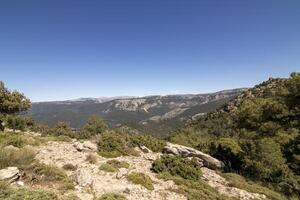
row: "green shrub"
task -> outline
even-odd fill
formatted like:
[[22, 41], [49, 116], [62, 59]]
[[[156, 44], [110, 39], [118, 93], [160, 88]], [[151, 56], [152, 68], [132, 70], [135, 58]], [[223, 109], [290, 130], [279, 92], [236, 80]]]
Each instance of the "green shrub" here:
[[0, 136], [0, 147], [6, 147], [4, 146], [12, 145], [19, 148], [23, 147], [27, 145], [38, 145], [40, 144], [39, 141], [30, 136], [26, 135], [24, 135], [21, 133], [1, 133]]
[[15, 190], [10, 190], [10, 192], [9, 193], [2, 196], [1, 195], [1, 190], [0, 193], [0, 199], [7, 200], [58, 200], [58, 196], [54, 193], [49, 191], [39, 189], [35, 190], [21, 189], [13, 189]]
[[107, 164], [109, 164], [115, 168], [119, 169], [120, 168], [129, 168], [129, 164], [127, 162], [123, 161], [114, 160], [111, 160], [107, 161]]
[[103, 119], [95, 115], [93, 116], [91, 116], [86, 123], [82, 128], [78, 134], [77, 135], [78, 138], [80, 138], [84, 139], [89, 138], [92, 136], [96, 135], [101, 134], [108, 128], [106, 123], [105, 123]]
[[129, 144], [129, 139], [127, 135], [121, 134], [114, 131], [108, 131], [104, 133], [103, 133], [99, 139], [98, 143], [98, 147], [99, 155], [106, 157], [117, 157], [123, 155], [131, 155], [135, 153], [135, 151]]
[[162, 152], [163, 149], [166, 144], [165, 141], [158, 139], [150, 135], [146, 135], [138, 134], [139, 135], [132, 134], [131, 136], [130, 134], [130, 139], [134, 147], [135, 146], [145, 146], [154, 152]]
[[31, 129], [35, 126], [35, 122], [34, 121], [31, 117], [16, 115], [8, 115], [6, 119], [6, 124], [8, 128], [15, 130], [19, 130], [24, 131], [30, 129]]
[[246, 181], [245, 178], [237, 174], [231, 173], [227, 173], [223, 174], [224, 178], [226, 178], [227, 181], [229, 181], [229, 186], [235, 187], [238, 188], [254, 193], [258, 193], [266, 195], [270, 200], [285, 200], [286, 198], [280, 194], [271, 190], [267, 188], [250, 181]]
[[108, 193], [104, 194], [99, 198], [96, 200], [126, 200], [127, 198], [123, 195], [115, 193]]
[[108, 172], [115, 172], [119, 171], [119, 168], [129, 168], [129, 164], [127, 162], [123, 161], [113, 160], [109, 160], [111, 161], [107, 161], [107, 162], [102, 164], [99, 168], [100, 170]]
[[27, 177], [30, 181], [33, 177], [37, 182], [39, 184], [43, 184], [56, 183], [52, 185], [54, 186], [60, 190], [73, 190], [75, 186], [74, 182], [71, 178], [67, 176], [66, 172], [62, 169], [54, 165], [48, 165], [35, 162], [25, 168], [24, 171], [26, 175], [25, 180]]
[[133, 172], [129, 174], [127, 178], [129, 181], [135, 184], [137, 184], [141, 185], [149, 190], [153, 190], [154, 188], [153, 183], [151, 179], [148, 175], [141, 173]]
[[237, 141], [232, 138], [221, 138], [214, 142], [213, 142], [210, 148], [210, 153], [215, 157], [221, 160], [222, 160], [225, 165], [225, 170], [228, 171], [237, 171], [241, 169], [243, 162], [243, 152]]
[[178, 187], [178, 193], [180, 193], [186, 196], [188, 200], [203, 200], [201, 199], [210, 200], [237, 200], [236, 198], [232, 198], [221, 194], [215, 189], [210, 186], [204, 181], [200, 179], [197, 181], [190, 180], [177, 176], [173, 176], [168, 173], [161, 173], [158, 178], [161, 178], [165, 180], [173, 180]]
[[73, 137], [73, 133], [74, 134], [71, 127], [70, 127], [69, 123], [63, 122], [58, 122], [54, 127], [49, 130], [48, 134], [55, 136], [64, 136]]
[[108, 172], [117, 172], [118, 170], [118, 169], [109, 164], [105, 163], [104, 163], [99, 167], [99, 171], [100, 170]]
[[178, 176], [186, 179], [198, 181], [202, 175], [201, 169], [199, 167], [196, 162], [196, 161], [183, 158], [182, 157], [165, 155], [166, 156], [161, 156], [161, 158], [153, 162], [151, 170], [157, 173], [168, 173], [173, 176]]

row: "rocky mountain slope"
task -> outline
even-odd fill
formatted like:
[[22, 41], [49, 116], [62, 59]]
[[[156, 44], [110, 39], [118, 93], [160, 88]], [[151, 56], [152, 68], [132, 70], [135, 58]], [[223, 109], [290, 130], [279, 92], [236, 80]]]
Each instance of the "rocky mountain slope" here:
[[127, 125], [138, 129], [146, 125], [149, 130], [150, 126], [157, 126], [157, 123], [165, 121], [175, 124], [194, 118], [203, 114], [214, 110], [222, 105], [232, 98], [244, 91], [246, 89], [235, 89], [233, 90], [227, 90], [208, 94], [186, 95], [149, 96], [136, 98], [136, 97], [95, 98], [86, 98], [68, 101], [50, 102], [45, 102], [33, 103], [32, 107], [28, 113], [31, 116], [36, 120], [47, 124], [51, 126], [60, 121], [65, 121], [70, 122], [71, 126], [75, 128], [80, 128], [91, 115], [99, 115], [105, 119], [110, 126], [116, 126]]
[[[10, 185], [9, 190], [0, 184], [0, 198], [8, 200], [25, 198], [29, 199], [58, 200], [101, 200], [105, 199], [120, 200], [181, 200], [190, 199], [189, 194], [185, 194], [175, 182], [171, 180], [164, 180], [151, 170], [152, 163], [163, 155], [162, 153], [155, 153], [144, 146], [135, 149], [138, 155], [121, 156], [116, 158], [106, 158], [97, 154], [97, 145], [92, 141], [86, 140], [80, 142], [74, 139], [67, 141], [53, 141], [53, 137], [49, 142], [45, 141], [37, 145], [36, 141], [42, 141], [46, 139], [35, 133], [19, 133], [19, 137], [29, 139], [30, 137], [31, 144], [24, 147], [16, 147], [12, 145], [3, 146], [4, 152], [10, 152], [5, 156], [19, 154], [30, 149], [33, 154], [33, 162], [37, 164], [20, 165], [20, 162], [24, 164], [24, 159], [16, 163], [20, 168], [13, 166], [14, 165], [4, 168], [0, 168], [0, 182], [4, 181]], [[208, 191], [212, 191], [215, 197], [211, 197], [204, 193], [203, 195], [210, 199], [226, 199], [230, 200], [237, 199], [245, 200], [258, 199], [267, 199], [265, 195], [251, 192], [231, 186], [227, 180], [220, 175], [219, 168], [219, 161], [199, 151], [179, 145], [169, 144], [165, 147], [166, 152], [179, 156], [191, 158], [198, 158], [199, 164], [196, 168], [201, 169], [202, 173], [201, 179], [203, 186], [199, 190]], [[131, 174], [142, 174], [148, 178], [139, 183], [130, 179]], [[117, 168], [108, 168], [109, 163], [117, 163], [121, 166]], [[143, 184], [150, 180], [151, 187]], [[218, 169], [210, 167], [217, 163]], [[196, 199], [202, 199], [199, 195]], [[106, 195], [112, 198], [105, 198]]]

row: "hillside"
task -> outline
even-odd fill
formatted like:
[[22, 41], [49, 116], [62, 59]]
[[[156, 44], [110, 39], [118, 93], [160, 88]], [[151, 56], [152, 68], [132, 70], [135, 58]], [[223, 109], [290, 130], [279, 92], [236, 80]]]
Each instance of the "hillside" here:
[[300, 148], [299, 144], [300, 138], [300, 73], [293, 73], [290, 78], [272, 78], [242, 93], [214, 112], [209, 113], [190, 123], [176, 134], [170, 138], [171, 141], [196, 148], [211, 154], [220, 159], [225, 163], [225, 171], [238, 173], [253, 181], [258, 181], [288, 196], [293, 199], [300, 195]]
[[98, 115], [105, 119], [108, 124], [113, 127], [125, 125], [142, 131], [147, 130], [148, 133], [161, 132], [168, 130], [168, 128], [173, 130], [183, 124], [188, 120], [196, 117], [204, 113], [212, 111], [219, 107], [235, 96], [241, 93], [244, 89], [233, 89], [209, 94], [187, 95], [150, 96], [137, 98], [129, 97], [101, 98], [86, 98], [68, 101], [52, 102], [45, 102], [33, 103], [31, 108], [27, 114], [33, 117], [36, 121], [48, 124], [50, 127], [61, 121], [65, 121], [70, 123], [71, 127], [76, 128], [80, 128], [91, 115]]
[[[34, 132], [21, 132], [13, 133], [8, 130], [0, 134], [0, 200], [7, 200], [88, 200], [185, 200], [189, 199], [196, 200], [204, 199], [209, 200], [249, 200], [253, 199], [262, 200], [273, 196], [277, 196], [276, 200], [283, 200], [279, 194], [270, 192], [267, 188], [256, 185], [257, 190], [248, 190], [249, 184], [243, 179], [244, 188], [230, 185], [233, 179], [220, 172], [221, 163], [217, 159], [196, 150], [179, 145], [162, 143], [158, 146], [153, 146], [155, 139], [147, 138], [146, 147], [134, 136], [127, 135], [127, 141], [140, 144], [132, 146], [124, 143], [126, 137], [115, 132], [102, 133], [102, 137], [109, 137], [109, 140], [102, 139], [84, 140], [80, 141], [66, 137], [43, 136]], [[118, 150], [121, 155], [103, 154]], [[192, 155], [184, 155], [188, 158], [180, 157], [182, 152], [188, 152]], [[112, 149], [107, 148], [113, 143]], [[117, 148], [124, 145], [122, 149]]]

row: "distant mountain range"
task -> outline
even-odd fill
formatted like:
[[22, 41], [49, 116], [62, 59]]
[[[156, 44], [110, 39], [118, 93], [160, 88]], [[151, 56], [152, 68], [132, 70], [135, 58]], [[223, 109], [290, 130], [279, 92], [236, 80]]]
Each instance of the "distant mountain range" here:
[[26, 113], [38, 121], [52, 126], [59, 121], [64, 121], [69, 122], [72, 127], [77, 128], [81, 127], [91, 115], [98, 115], [105, 119], [109, 125], [113, 127], [120, 126], [127, 126], [139, 130], [155, 133], [155, 132], [170, 131], [163, 128], [166, 127], [176, 127], [184, 123], [189, 120], [197, 118], [205, 113], [213, 111], [223, 105], [246, 89], [245, 88], [226, 90], [218, 92], [203, 94], [191, 94], [175, 95], [157, 96], [135, 97], [126, 96], [112, 97], [88, 98], [82, 98], [73, 100], [46, 102], [41, 102], [33, 103], [32, 108]]

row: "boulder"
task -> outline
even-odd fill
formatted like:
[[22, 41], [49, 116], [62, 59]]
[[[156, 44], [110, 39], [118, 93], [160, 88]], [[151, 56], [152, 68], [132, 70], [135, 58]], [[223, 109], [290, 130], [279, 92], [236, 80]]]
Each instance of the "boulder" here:
[[82, 143], [77, 141], [73, 143], [73, 145], [77, 150], [81, 152], [81, 150], [82, 152], [84, 148]]
[[78, 169], [80, 170], [77, 170], [75, 174], [76, 182], [77, 182], [79, 186], [86, 187], [92, 185], [93, 179], [90, 172], [88, 170], [82, 169]]
[[85, 141], [82, 143], [77, 141], [73, 143], [73, 145], [77, 150], [81, 152], [82, 151], [89, 151], [96, 152], [97, 150], [97, 146], [96, 144], [89, 141]]
[[84, 141], [83, 143], [83, 147], [86, 151], [87, 150], [95, 152], [97, 151], [97, 145], [96, 144], [91, 142], [92, 141]]
[[198, 150], [188, 147], [181, 145], [174, 144], [170, 143], [166, 143], [168, 144], [164, 147], [164, 152], [166, 153], [184, 157], [194, 157], [203, 160], [203, 166], [207, 167], [211, 169], [219, 169], [224, 167], [224, 165], [222, 162], [215, 158]]
[[0, 172], [0, 181], [4, 181], [13, 182], [19, 178], [20, 176], [20, 172], [18, 168], [16, 167], [6, 167], [8, 168], [1, 169]]
[[152, 153], [152, 151], [148, 148], [145, 146], [139, 146], [140, 150], [145, 153]]

